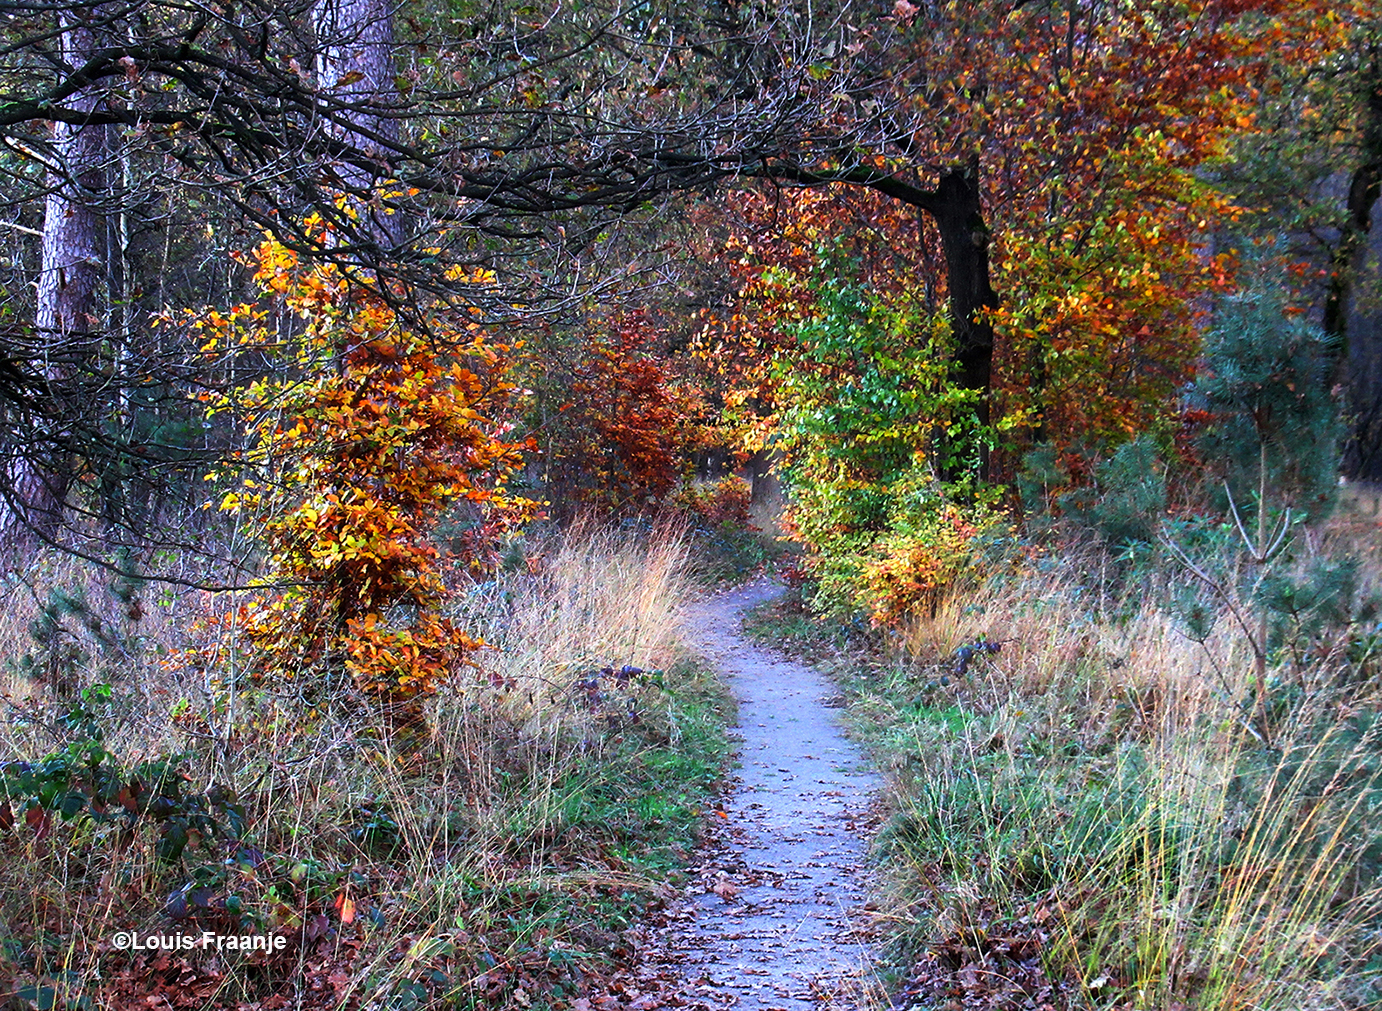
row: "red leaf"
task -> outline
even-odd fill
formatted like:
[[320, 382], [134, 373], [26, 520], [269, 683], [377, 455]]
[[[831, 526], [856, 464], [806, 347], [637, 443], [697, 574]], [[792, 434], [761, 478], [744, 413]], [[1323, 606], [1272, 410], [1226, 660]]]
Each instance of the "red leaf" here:
[[26, 825], [34, 829], [36, 839], [41, 840], [47, 836], [51, 829], [51, 819], [48, 812], [41, 808], [35, 807], [27, 810], [25, 814]]

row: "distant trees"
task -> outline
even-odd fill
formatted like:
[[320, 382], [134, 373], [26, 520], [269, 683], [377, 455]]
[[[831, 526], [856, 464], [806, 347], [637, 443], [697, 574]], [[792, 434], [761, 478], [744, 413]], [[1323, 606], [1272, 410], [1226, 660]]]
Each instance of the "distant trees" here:
[[1382, 193], [1382, 24], [1372, 3], [1347, 2], [1303, 7], [1293, 35], [1271, 54], [1270, 71], [1254, 111], [1254, 131], [1234, 145], [1232, 159], [1219, 170], [1220, 186], [1249, 212], [1230, 241], [1267, 237], [1297, 274], [1297, 297], [1310, 303], [1334, 343], [1334, 382], [1343, 394], [1349, 430], [1342, 467], [1351, 477], [1382, 480], [1382, 277], [1378, 264], [1377, 202]]
[[[43, 234], [24, 255], [37, 258], [37, 299], [17, 287], [9, 295], [19, 308], [4, 336], [8, 375], [5, 508], [0, 515], [0, 539], [13, 543], [31, 531], [52, 538], [74, 473], [97, 478], [106, 497], [119, 497], [120, 473], [172, 467], [216, 453], [216, 441], [177, 424], [182, 396], [200, 381], [194, 351], [131, 323], [173, 304], [234, 297], [228, 254], [266, 229], [297, 251], [386, 282], [380, 290], [402, 310], [411, 308], [410, 289], [446, 294], [449, 269], [507, 260], [535, 267], [552, 225], [541, 216], [569, 205], [628, 203], [636, 182], [568, 197], [560, 168], [548, 165], [573, 132], [543, 129], [566, 113], [520, 97], [537, 80], [524, 49], [548, 49], [545, 65], [595, 39], [603, 22], [565, 26], [569, 39], [512, 24], [503, 13], [462, 23], [436, 11], [408, 20], [406, 54], [401, 64], [391, 5], [327, 0], [314, 4], [186, 5], [140, 0], [128, 3], [6, 3], [6, 53], [0, 73], [0, 140], [4, 141], [5, 203], [18, 234]], [[466, 292], [506, 313], [533, 294], [511, 285], [505, 292]], [[88, 500], [117, 538], [120, 516]], [[315, 232], [301, 224], [314, 213], [331, 227]]]

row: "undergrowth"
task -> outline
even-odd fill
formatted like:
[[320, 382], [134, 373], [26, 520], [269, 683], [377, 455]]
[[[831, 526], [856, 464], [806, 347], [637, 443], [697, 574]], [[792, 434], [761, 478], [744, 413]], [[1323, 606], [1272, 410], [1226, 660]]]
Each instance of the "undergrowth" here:
[[[1275, 640], [1266, 685], [1255, 680], [1256, 652], [1230, 614], [1185, 616], [1183, 576], [1168, 557], [1122, 558], [1066, 544], [1047, 559], [1038, 554], [896, 633], [812, 617], [789, 599], [755, 618], [754, 630], [827, 660], [845, 685], [854, 724], [887, 771], [889, 816], [875, 841], [886, 882], [885, 912], [901, 1004], [916, 1008], [945, 1007], [958, 1000], [991, 1008], [1281, 1009], [1382, 1007], [1382, 698], [1377, 697], [1371, 606], [1339, 607], [1331, 626]], [[1302, 572], [1320, 559], [1301, 557]]]
[[[564, 1005], [632, 955], [628, 929], [643, 911], [669, 898], [728, 757], [725, 727], [731, 704], [710, 672], [686, 657], [677, 641], [678, 612], [690, 593], [686, 542], [669, 529], [629, 535], [586, 529], [517, 550], [506, 573], [483, 585], [457, 581], [450, 610], [489, 642], [476, 669], [428, 701], [425, 726], [390, 733], [360, 700], [321, 697], [299, 685], [254, 682], [237, 669], [233, 599], [140, 587], [138, 611], [72, 563], [50, 561], [35, 582], [58, 588], [56, 597], [15, 584], [8, 592], [5, 639], [18, 647], [4, 675], [0, 740], [0, 985], [22, 1007], [107, 1008], [161, 1000], [161, 1007], [415, 1008]], [[281, 935], [285, 947], [271, 952], [114, 950], [116, 932], [197, 937], [203, 932]]]
[[784, 546], [755, 526], [751, 519], [752, 491], [750, 483], [734, 474], [716, 480], [688, 483], [679, 488], [671, 498], [672, 511], [684, 519], [688, 539], [692, 546], [692, 573], [699, 582], [709, 585], [742, 581], [783, 552]]

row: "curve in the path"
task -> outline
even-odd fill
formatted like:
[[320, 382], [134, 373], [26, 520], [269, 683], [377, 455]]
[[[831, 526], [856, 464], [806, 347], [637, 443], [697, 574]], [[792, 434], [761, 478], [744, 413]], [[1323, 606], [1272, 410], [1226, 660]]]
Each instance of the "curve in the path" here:
[[728, 844], [713, 858], [706, 878], [712, 887], [693, 899], [694, 915], [673, 930], [663, 947], [683, 967], [691, 1001], [746, 1009], [796, 1009], [854, 1003], [861, 979], [868, 976], [871, 958], [863, 931], [867, 845], [860, 829], [876, 779], [858, 747], [845, 736], [830, 705], [835, 689], [823, 675], [796, 661], [748, 642], [738, 631], [743, 610], [779, 594], [782, 588], [761, 582], [699, 604], [691, 614], [688, 639], [722, 671], [739, 702], [740, 774], [725, 807]]

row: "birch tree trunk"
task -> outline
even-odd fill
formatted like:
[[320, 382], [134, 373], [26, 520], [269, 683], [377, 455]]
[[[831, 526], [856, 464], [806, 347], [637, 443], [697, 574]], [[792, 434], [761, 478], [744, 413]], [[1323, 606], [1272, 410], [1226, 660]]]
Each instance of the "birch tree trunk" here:
[[[52, 149], [55, 161], [50, 177], [51, 191], [46, 198], [35, 324], [40, 345], [48, 350], [36, 369], [52, 384], [59, 385], [70, 365], [72, 351], [100, 327], [97, 297], [103, 279], [105, 219], [96, 206], [106, 186], [107, 126], [58, 122], [53, 127]], [[69, 454], [65, 450], [61, 419], [69, 405], [50, 403], [40, 405], [41, 430], [10, 449], [5, 495], [0, 504], [0, 544], [19, 550], [54, 536], [62, 522], [65, 498], [71, 479]], [[87, 7], [59, 13], [63, 61], [76, 68], [90, 60], [100, 44], [94, 22], [101, 17], [101, 7]], [[91, 85], [72, 97], [70, 107], [89, 114], [101, 105], [100, 89]]]
[[332, 127], [346, 149], [333, 165], [342, 182], [342, 189], [353, 197], [365, 223], [365, 235], [387, 248], [399, 244], [404, 230], [398, 214], [388, 214], [376, 191], [381, 182], [395, 175], [390, 162], [401, 135], [396, 115], [399, 96], [394, 51], [393, 9], [388, 0], [318, 0], [314, 13], [317, 42], [317, 84], [323, 93], [343, 106], [342, 115], [349, 127]]

